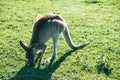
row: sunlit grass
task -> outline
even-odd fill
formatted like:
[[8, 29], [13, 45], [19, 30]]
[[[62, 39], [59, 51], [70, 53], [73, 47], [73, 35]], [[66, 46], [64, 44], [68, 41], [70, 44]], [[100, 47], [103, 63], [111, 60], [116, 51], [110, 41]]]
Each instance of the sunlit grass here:
[[[65, 1], [57, 0], [5, 0], [1, 0], [0, 3], [0, 40], [0, 79], [4, 80], [8, 79], [15, 80], [107, 80], [119, 80], [120, 72], [120, 17], [120, 1], [118, 0], [63, 0]], [[37, 68], [37, 64], [36, 66], [32, 68], [25, 66], [25, 54], [24, 50], [20, 47], [19, 42], [21, 40], [23, 40], [28, 46], [31, 36], [32, 26], [38, 14], [44, 14], [50, 12], [51, 12], [60, 14], [66, 21], [68, 25], [70, 32], [72, 38], [75, 44], [81, 44], [88, 41], [92, 42], [86, 47], [81, 50], [73, 51], [67, 45], [62, 37], [63, 36], [60, 36], [58, 46], [58, 54], [57, 58], [51, 66], [47, 65], [45, 66], [41, 66]], [[43, 57], [43, 61], [45, 57], [46, 58], [50, 57], [52, 54], [52, 42], [51, 40], [47, 42], [47, 49], [46, 53]]]

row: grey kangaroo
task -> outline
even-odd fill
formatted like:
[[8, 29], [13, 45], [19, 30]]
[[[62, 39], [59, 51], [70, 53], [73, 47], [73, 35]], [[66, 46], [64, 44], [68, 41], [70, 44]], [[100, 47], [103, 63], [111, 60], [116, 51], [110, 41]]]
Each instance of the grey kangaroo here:
[[[57, 44], [60, 33], [62, 32], [67, 44], [68, 44], [69, 47], [75, 50], [77, 49], [81, 49], [90, 43], [88, 42], [87, 42], [81, 45], [74, 45], [71, 39], [67, 25], [65, 21], [60, 15], [51, 13], [50, 13], [37, 17], [37, 19], [34, 24], [33, 27], [32, 35], [29, 46], [27, 46], [22, 42], [24, 41], [20, 41], [20, 44], [22, 48], [26, 51], [26, 57], [27, 61], [30, 66], [34, 66], [34, 65], [37, 61], [41, 62], [42, 57], [45, 52], [46, 48], [45, 42], [46, 43], [51, 37], [53, 41], [53, 51], [52, 56], [44, 61], [45, 63], [47, 62], [51, 62], [49, 63], [53, 62], [56, 57], [57, 49]], [[37, 50], [41, 50], [40, 51], [36, 59], [34, 60]]]

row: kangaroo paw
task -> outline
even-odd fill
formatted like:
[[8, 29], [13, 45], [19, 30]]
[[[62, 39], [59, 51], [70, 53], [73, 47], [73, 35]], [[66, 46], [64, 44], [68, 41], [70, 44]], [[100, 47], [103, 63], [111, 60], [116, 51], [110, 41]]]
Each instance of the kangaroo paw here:
[[51, 58], [47, 58], [49, 59], [45, 59], [42, 65], [47, 65], [45, 64], [50, 63]]
[[43, 63], [43, 65], [44, 65], [48, 63], [50, 63], [51, 64], [54, 60], [56, 58], [47, 58], [49, 59], [45, 59]]

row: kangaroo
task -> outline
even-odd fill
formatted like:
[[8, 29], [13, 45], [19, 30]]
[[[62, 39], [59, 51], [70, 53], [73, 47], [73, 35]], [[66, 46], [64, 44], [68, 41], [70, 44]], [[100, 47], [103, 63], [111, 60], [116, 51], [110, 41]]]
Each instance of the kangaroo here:
[[[34, 24], [33, 27], [32, 35], [29, 46], [27, 46], [23, 43], [24, 42], [20, 40], [20, 44], [22, 48], [26, 51], [26, 57], [27, 61], [30, 66], [34, 66], [34, 65], [37, 61], [41, 62], [42, 57], [45, 52], [46, 48], [47, 47], [45, 43], [51, 38], [52, 38], [53, 42], [53, 52], [51, 57], [45, 60], [45, 64], [46, 62], [50, 62], [50, 63], [54, 61], [56, 57], [57, 49], [57, 45], [60, 33], [62, 32], [67, 44], [68, 44], [69, 47], [75, 50], [80, 49], [81, 49], [90, 43], [88, 42], [87, 42], [81, 45], [77, 45], [79, 46], [73, 44], [73, 40], [72, 42], [69, 32], [68, 27], [65, 21], [60, 15], [51, 13], [46, 14], [41, 16], [38, 16], [37, 19]], [[40, 51], [36, 59], [37, 60], [34, 60], [37, 50], [41, 50]]]

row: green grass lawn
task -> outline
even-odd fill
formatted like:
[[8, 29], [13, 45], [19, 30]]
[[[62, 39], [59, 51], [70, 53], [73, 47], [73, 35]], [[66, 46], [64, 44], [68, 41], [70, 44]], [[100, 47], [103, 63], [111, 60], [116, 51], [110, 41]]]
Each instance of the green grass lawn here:
[[[120, 0], [0, 0], [0, 80], [120, 80]], [[32, 27], [33, 24], [36, 19], [37, 15], [42, 14], [48, 13], [50, 12], [57, 13], [61, 15], [66, 21], [69, 27], [70, 33], [73, 40], [75, 44], [81, 44], [85, 42], [90, 41], [91, 43], [86, 47], [80, 50], [74, 51], [68, 47], [61, 35], [60, 35], [58, 46], [58, 54], [57, 58], [51, 66], [48, 65], [37, 67], [37, 65], [34, 67], [29, 67], [25, 65], [25, 54], [24, 50], [20, 47], [19, 42], [21, 40], [22, 40], [28, 45], [31, 37]], [[50, 57], [52, 54], [52, 40], [47, 41], [47, 48], [46, 53], [43, 57], [43, 61], [46, 58]]]

